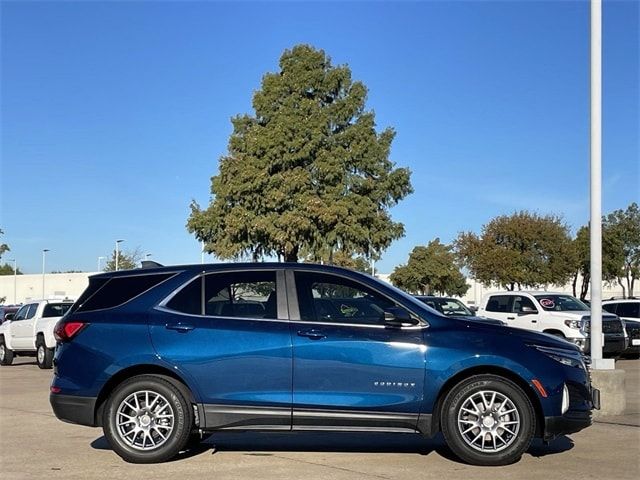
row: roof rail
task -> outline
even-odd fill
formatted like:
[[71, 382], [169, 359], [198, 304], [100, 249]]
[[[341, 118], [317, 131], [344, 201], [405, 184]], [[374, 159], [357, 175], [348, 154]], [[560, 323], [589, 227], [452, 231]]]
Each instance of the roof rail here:
[[141, 262], [141, 269], [157, 268], [165, 266], [157, 262], [149, 260], [144, 260], [142, 261]]

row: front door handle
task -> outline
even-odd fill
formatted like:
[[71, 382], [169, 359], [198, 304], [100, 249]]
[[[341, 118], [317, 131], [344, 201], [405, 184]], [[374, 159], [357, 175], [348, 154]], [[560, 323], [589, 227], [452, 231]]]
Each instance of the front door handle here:
[[191, 324], [179, 322], [180, 323], [170, 323], [166, 325], [166, 328], [170, 330], [174, 330], [179, 332], [184, 333], [188, 332], [194, 329], [195, 327]]
[[516, 317], [507, 317], [507, 320], [515, 320]]
[[311, 329], [312, 330], [297, 331], [298, 336], [306, 337], [315, 340], [325, 338], [326, 336], [322, 331]]

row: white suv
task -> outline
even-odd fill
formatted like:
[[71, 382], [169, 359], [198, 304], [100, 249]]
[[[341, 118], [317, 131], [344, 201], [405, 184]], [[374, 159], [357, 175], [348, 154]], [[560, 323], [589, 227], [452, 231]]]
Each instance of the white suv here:
[[67, 311], [72, 306], [73, 301], [67, 299], [63, 300], [47, 300], [33, 301], [22, 306], [12, 317], [10, 313], [5, 321], [0, 327], [0, 365], [11, 365], [15, 355], [36, 356], [38, 367], [43, 368], [51, 368], [56, 341], [53, 335], [53, 331], [57, 322]]
[[[537, 331], [561, 337], [579, 346], [583, 352], [589, 352], [590, 307], [574, 297], [566, 294], [537, 291], [508, 291], [488, 294], [483, 298], [478, 312], [478, 316], [485, 316], [505, 321], [509, 326]], [[619, 355], [626, 349], [628, 340], [625, 333], [623, 322], [615, 315], [604, 312], [602, 328], [604, 336], [603, 352], [615, 356]]]

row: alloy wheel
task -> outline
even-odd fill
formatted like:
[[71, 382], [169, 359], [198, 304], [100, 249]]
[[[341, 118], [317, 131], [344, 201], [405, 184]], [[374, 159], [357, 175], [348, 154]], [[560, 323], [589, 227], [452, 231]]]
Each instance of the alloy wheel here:
[[507, 448], [515, 441], [520, 430], [521, 422], [520, 415], [513, 401], [505, 395], [499, 392], [491, 390], [484, 390], [471, 394], [463, 403], [459, 410], [457, 420], [458, 429], [465, 443], [476, 450], [486, 453], [498, 452]]
[[129, 446], [138, 450], [149, 450], [157, 448], [165, 443], [169, 438], [174, 428], [175, 418], [172, 406], [164, 396], [156, 392], [148, 390], [134, 392], [125, 398], [117, 408], [115, 421], [117, 433], [122, 441]]

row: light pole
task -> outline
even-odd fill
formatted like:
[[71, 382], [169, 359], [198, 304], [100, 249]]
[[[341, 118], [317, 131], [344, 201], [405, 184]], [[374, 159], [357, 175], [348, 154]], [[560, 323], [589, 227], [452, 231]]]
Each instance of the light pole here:
[[46, 257], [46, 253], [50, 251], [49, 249], [43, 249], [42, 252], [42, 299], [45, 299], [45, 271]]
[[13, 304], [16, 305], [17, 303], [17, 263], [16, 259], [10, 259], [12, 260], [8, 260], [13, 262], [14, 283], [14, 299]]
[[106, 258], [103, 256], [99, 256], [97, 260], [97, 271], [100, 272], [101, 270], [101, 261]]
[[204, 264], [205, 250], [205, 242], [203, 241], [201, 241], [201, 264]]
[[125, 241], [122, 239], [118, 239], [120, 240], [116, 240], [115, 245], [115, 271], [118, 271], [119, 269], [119, 244]]
[[149, 257], [152, 256], [152, 253], [146, 253], [145, 256], [145, 260], [148, 260]]
[[614, 369], [614, 361], [609, 359], [603, 360], [602, 353], [602, 260], [601, 173], [602, 135], [602, 0], [591, 0], [590, 16], [591, 22], [590, 53], [590, 261], [591, 285], [590, 352], [594, 369]]

